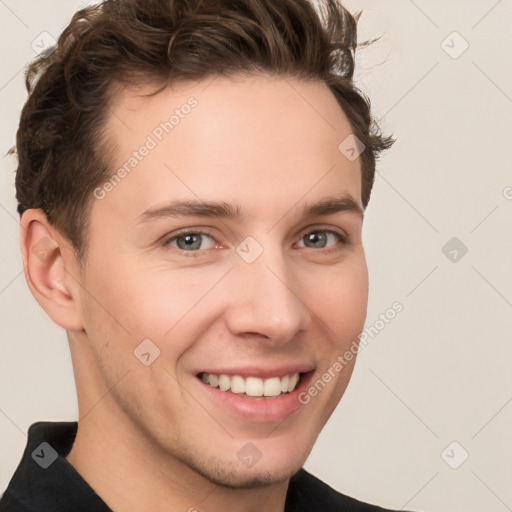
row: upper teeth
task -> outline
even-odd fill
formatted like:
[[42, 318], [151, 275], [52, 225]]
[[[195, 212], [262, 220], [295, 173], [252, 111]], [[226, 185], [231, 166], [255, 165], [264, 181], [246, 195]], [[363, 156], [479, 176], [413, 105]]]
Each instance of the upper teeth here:
[[281, 378], [275, 377], [264, 379], [253, 377], [244, 378], [238, 375], [230, 376], [223, 374], [219, 375], [203, 373], [201, 377], [204, 382], [214, 387], [219, 387], [221, 391], [230, 391], [234, 393], [244, 393], [249, 396], [259, 397], [262, 396], [277, 396], [294, 390], [299, 380], [299, 372], [289, 376], [285, 376]]

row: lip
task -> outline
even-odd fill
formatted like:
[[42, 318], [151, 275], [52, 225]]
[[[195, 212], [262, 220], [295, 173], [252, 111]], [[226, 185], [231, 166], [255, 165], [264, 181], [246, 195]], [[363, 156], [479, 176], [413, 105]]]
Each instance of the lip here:
[[296, 373], [308, 373], [315, 369], [312, 365], [305, 363], [298, 364], [283, 365], [273, 369], [254, 366], [247, 366], [235, 368], [224, 368], [198, 369], [195, 374], [205, 373], [219, 375], [223, 374], [231, 377], [237, 375], [244, 378], [253, 377], [264, 379], [275, 377], [281, 378], [285, 376], [290, 376]]
[[[248, 398], [244, 395], [232, 393], [228, 391], [225, 392], [206, 384], [195, 375], [194, 378], [200, 388], [215, 404], [224, 411], [240, 419], [253, 422], [262, 423], [268, 423], [282, 420], [304, 406], [299, 400], [299, 394], [308, 388], [310, 382], [314, 374], [314, 370], [310, 370], [306, 373], [300, 372], [301, 376], [300, 380], [296, 388], [292, 392], [269, 398]], [[270, 376], [277, 376], [279, 373], [262, 372]], [[247, 373], [247, 376], [259, 376], [254, 373]], [[292, 371], [290, 374], [285, 371], [283, 375], [290, 375], [296, 372]], [[216, 374], [218, 370], [206, 372]], [[223, 374], [230, 375], [232, 370]], [[231, 375], [237, 375], [236, 372]], [[246, 366], [245, 370], [249, 370]]]

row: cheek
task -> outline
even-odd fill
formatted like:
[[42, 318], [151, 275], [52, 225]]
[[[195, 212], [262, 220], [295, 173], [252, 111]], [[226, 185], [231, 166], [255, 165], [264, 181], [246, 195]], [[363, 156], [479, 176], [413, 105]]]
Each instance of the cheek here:
[[[186, 348], [186, 337], [180, 335], [185, 328], [190, 335], [196, 329], [198, 333], [222, 311], [222, 304], [216, 301], [216, 295], [221, 287], [215, 289], [230, 267], [224, 265], [189, 268], [168, 268], [159, 266], [143, 269], [138, 263], [127, 258], [111, 265], [105, 265], [103, 261], [92, 262], [87, 274], [84, 298], [88, 306], [88, 323], [91, 328], [97, 329], [98, 339], [128, 338], [132, 349], [144, 339], [150, 338], [165, 350], [171, 339], [173, 349], [177, 354]], [[316, 266], [314, 273], [311, 269], [297, 268], [292, 286], [299, 298], [312, 313], [322, 321], [318, 327], [325, 330], [324, 334], [331, 344], [350, 343], [361, 331], [365, 320], [368, 291], [368, 278], [364, 253], [361, 247], [356, 249], [345, 260], [335, 265]]]
[[368, 277], [366, 263], [363, 255], [340, 264], [337, 268], [331, 267], [322, 272], [317, 272], [309, 278], [306, 284], [306, 290], [304, 294], [307, 298], [306, 303], [322, 321], [320, 325], [324, 326], [326, 337], [340, 349], [358, 336], [363, 328], [367, 310], [368, 288]]
[[134, 263], [132, 267], [128, 261], [109, 269], [99, 265], [88, 273], [93, 277], [85, 284], [89, 293], [86, 301], [89, 305], [88, 322], [95, 331], [97, 343], [106, 338], [115, 339], [118, 345], [126, 340], [132, 350], [143, 340], [149, 338], [163, 351], [171, 349], [177, 356], [187, 348], [188, 339], [193, 339], [194, 330], [198, 331], [211, 321], [210, 314], [212, 314], [211, 301], [215, 299], [215, 286], [227, 270], [223, 268], [213, 268], [177, 269], [159, 268], [141, 269]]
[[363, 329], [367, 311], [368, 287], [368, 277], [365, 259], [361, 257], [342, 265], [334, 272], [332, 268], [322, 276], [316, 275], [315, 293], [310, 295], [312, 309], [319, 319], [317, 326], [323, 333], [323, 343], [315, 350], [319, 364], [317, 381], [311, 383], [309, 390], [311, 402], [316, 404], [318, 414], [310, 416], [317, 429], [321, 429], [338, 405], [348, 385], [356, 362], [358, 338]]

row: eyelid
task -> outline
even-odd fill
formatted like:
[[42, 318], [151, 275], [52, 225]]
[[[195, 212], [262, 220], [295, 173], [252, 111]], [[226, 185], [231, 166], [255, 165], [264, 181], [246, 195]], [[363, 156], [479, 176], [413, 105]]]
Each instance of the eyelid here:
[[322, 231], [328, 233], [332, 233], [338, 235], [343, 242], [348, 242], [349, 236], [345, 231], [338, 227], [318, 225], [315, 224], [304, 228], [301, 231], [299, 235], [299, 239], [302, 239], [306, 235], [313, 232]]
[[[188, 234], [198, 234], [207, 236], [211, 238], [216, 244], [216, 246], [220, 245], [215, 236], [207, 230], [203, 228], [182, 228], [182, 229], [172, 233], [170, 236], [166, 235], [160, 238], [161, 243], [165, 246], [169, 246], [171, 241], [175, 240], [175, 239]], [[184, 253], [203, 253], [213, 249], [204, 249], [196, 251], [184, 251], [176, 248], [179, 252]]]
[[[208, 229], [202, 228], [187, 227], [174, 232], [168, 236], [166, 235], [160, 239], [162, 241], [162, 245], [169, 246], [171, 241], [181, 236], [189, 234], [201, 234], [209, 237], [216, 242], [216, 247], [211, 249], [202, 249], [195, 251], [185, 251], [178, 248], [174, 248], [180, 253], [190, 255], [196, 254], [197, 255], [206, 253], [209, 251], [219, 249], [218, 245], [222, 245]], [[322, 232], [329, 233], [339, 236], [341, 246], [342, 245], [348, 244], [350, 239], [347, 233], [340, 228], [336, 229], [331, 226], [311, 225], [302, 229], [299, 233], [296, 243], [302, 240], [302, 238], [308, 234], [316, 232]], [[325, 251], [333, 250], [333, 248], [327, 248], [323, 250]], [[323, 249], [318, 249], [317, 252], [321, 252]]]

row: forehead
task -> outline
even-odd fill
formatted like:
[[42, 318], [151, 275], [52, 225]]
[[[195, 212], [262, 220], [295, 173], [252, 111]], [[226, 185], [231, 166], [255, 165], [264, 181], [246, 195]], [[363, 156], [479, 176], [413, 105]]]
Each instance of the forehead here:
[[264, 75], [231, 77], [212, 77], [196, 82], [183, 82], [167, 87], [152, 95], [156, 87], [126, 88], [118, 93], [110, 106], [105, 132], [110, 152], [111, 174], [124, 169], [118, 181], [103, 202], [114, 206], [128, 216], [139, 214], [154, 204], [181, 197], [249, 204], [256, 199], [266, 202], [269, 214], [288, 201], [296, 202], [305, 195], [323, 197], [326, 193], [349, 192], [360, 205], [360, 160], [348, 161], [338, 149], [339, 144], [351, 133], [350, 124], [328, 87], [322, 82]]

